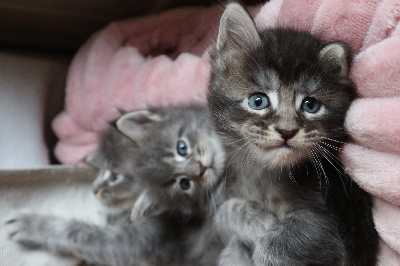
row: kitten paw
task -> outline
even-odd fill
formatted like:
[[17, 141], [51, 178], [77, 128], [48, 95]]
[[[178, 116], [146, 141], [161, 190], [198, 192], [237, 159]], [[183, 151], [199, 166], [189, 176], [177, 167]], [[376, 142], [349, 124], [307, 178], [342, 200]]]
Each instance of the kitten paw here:
[[[323, 243], [314, 238], [307, 238], [298, 234], [294, 231], [288, 235], [282, 234], [282, 232], [274, 231], [270, 231], [268, 234], [258, 239], [255, 244], [253, 250], [252, 258], [255, 266], [271, 265], [282, 266], [291, 265], [295, 266], [314, 265], [330, 265], [335, 266], [350, 265], [347, 260], [346, 249], [332, 237], [324, 236], [328, 240]], [[293, 234], [298, 237], [293, 238]]]
[[256, 203], [236, 198], [232, 198], [223, 203], [220, 207], [215, 217], [216, 224], [221, 234], [229, 239], [234, 235], [247, 244], [253, 244], [255, 240], [261, 236], [266, 234], [277, 221], [275, 214], [264, 210]]
[[40, 233], [40, 219], [37, 215], [28, 213], [20, 212], [21, 213], [16, 213], [9, 217], [5, 222], [5, 229], [9, 238], [14, 241], [18, 243], [32, 247], [37, 247], [44, 244], [45, 240], [43, 236]]

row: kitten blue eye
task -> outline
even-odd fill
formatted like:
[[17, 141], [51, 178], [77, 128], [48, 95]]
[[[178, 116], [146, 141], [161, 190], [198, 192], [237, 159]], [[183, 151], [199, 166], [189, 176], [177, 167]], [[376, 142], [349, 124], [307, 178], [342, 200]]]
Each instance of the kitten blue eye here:
[[306, 97], [303, 101], [301, 105], [301, 108], [306, 112], [311, 113], [315, 113], [321, 108], [321, 104], [317, 99], [310, 97]]
[[122, 179], [124, 177], [123, 174], [116, 173], [112, 173], [109, 178], [109, 179], [111, 182], [115, 182]]
[[177, 144], [177, 150], [178, 154], [182, 156], [186, 156], [187, 154], [187, 145], [185, 141], [179, 140]]
[[261, 110], [266, 108], [270, 106], [270, 103], [268, 98], [265, 94], [261, 93], [256, 93], [249, 97], [248, 102], [249, 107], [255, 110]]
[[190, 189], [191, 185], [190, 180], [186, 178], [182, 178], [180, 181], [180, 185], [182, 190], [186, 190]]

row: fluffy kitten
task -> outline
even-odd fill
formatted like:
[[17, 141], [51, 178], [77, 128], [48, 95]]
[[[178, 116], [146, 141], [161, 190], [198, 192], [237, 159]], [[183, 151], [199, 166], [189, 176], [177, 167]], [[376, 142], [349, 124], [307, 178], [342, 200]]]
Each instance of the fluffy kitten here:
[[[213, 71], [210, 81], [208, 99], [211, 115], [218, 132], [226, 144], [228, 165], [227, 192], [230, 198], [219, 209], [216, 215], [216, 223], [222, 236], [228, 245], [220, 257], [220, 265], [232, 265], [235, 260], [238, 264], [275, 265], [374, 265], [377, 247], [377, 235], [372, 221], [370, 197], [346, 176], [337, 156], [340, 146], [346, 139], [343, 123], [346, 112], [355, 95], [353, 85], [348, 76], [348, 49], [343, 43], [337, 42], [325, 44], [306, 33], [288, 29], [269, 29], [258, 32], [251, 18], [243, 7], [235, 3], [230, 3], [221, 18], [217, 44], [212, 56]], [[244, 256], [236, 256], [240, 251]]]
[[102, 138], [98, 149], [90, 154], [85, 159], [86, 163], [98, 169], [98, 174], [92, 185], [92, 190], [96, 197], [106, 209], [107, 219], [107, 223], [111, 224], [119, 222], [128, 222], [132, 206], [142, 191], [135, 177], [134, 171], [135, 167], [129, 159], [136, 151], [137, 145], [112, 126], [105, 133]]
[[[204, 265], [215, 261], [219, 250], [218, 243], [205, 238], [203, 232], [209, 230], [207, 214], [214, 209], [212, 205], [221, 183], [220, 176], [224, 168], [224, 151], [207, 119], [207, 115], [203, 108], [183, 107], [137, 111], [125, 115], [115, 123], [130, 139], [113, 129], [106, 134], [98, 151], [87, 158], [89, 163], [102, 170], [93, 185], [94, 192], [104, 204], [114, 209], [129, 210], [134, 200], [138, 214], [133, 222], [128, 223], [127, 214], [117, 215], [118, 220], [112, 220], [108, 227], [104, 228], [76, 221], [32, 214], [19, 214], [6, 221], [10, 237], [21, 244], [38, 246], [57, 253], [71, 255], [97, 265], [140, 265], [177, 263], [181, 264], [191, 261], [202, 265], [202, 254], [208, 254]], [[141, 196], [136, 200], [139, 191]]]
[[[209, 218], [213, 216], [215, 209], [221, 200], [222, 177], [225, 167], [225, 152], [219, 139], [210, 123], [205, 109], [198, 107], [175, 107], [164, 109], [153, 109], [129, 113], [121, 117], [116, 123], [118, 129], [138, 144], [138, 151], [132, 159], [140, 166], [136, 169], [135, 173], [144, 190], [134, 205], [132, 212], [131, 219], [136, 220], [145, 217], [151, 217], [160, 213], [168, 213], [179, 215], [185, 225], [181, 225], [182, 241], [186, 249], [185, 256], [185, 263], [189, 265], [214, 265], [221, 249], [221, 244], [215, 235]], [[157, 139], [151, 138], [153, 132], [157, 132]]]
[[[163, 212], [178, 212], [188, 217], [197, 216], [203, 217], [211, 206], [209, 201], [215, 199], [215, 193], [222, 181], [220, 177], [224, 170], [225, 152], [207, 117], [207, 113], [203, 108], [191, 107], [172, 107], [174, 108], [154, 109], [133, 112], [126, 114], [116, 121], [116, 125], [120, 131], [138, 144], [136, 152], [132, 155], [131, 159], [137, 166], [134, 172], [144, 191], [136, 202], [133, 211], [132, 218], [154, 215]], [[158, 133], [155, 138], [154, 132]]]
[[[99, 169], [99, 175], [93, 183], [93, 191], [102, 204], [110, 211], [107, 218], [108, 224], [104, 227], [98, 226], [75, 220], [66, 220], [58, 217], [27, 213], [17, 213], [6, 221], [7, 230], [11, 239], [21, 244], [31, 247], [46, 249], [56, 254], [72, 256], [90, 263], [109, 266], [118, 265], [149, 265], [160, 262], [167, 263], [181, 260], [181, 247], [178, 241], [180, 227], [173, 218], [163, 216], [136, 221], [130, 224], [129, 219], [130, 210], [139, 192], [138, 186], [135, 181], [134, 174], [135, 166], [129, 159], [136, 150], [137, 145], [111, 126], [102, 139], [99, 149], [86, 158], [87, 162]], [[157, 248], [164, 245], [163, 249]]]

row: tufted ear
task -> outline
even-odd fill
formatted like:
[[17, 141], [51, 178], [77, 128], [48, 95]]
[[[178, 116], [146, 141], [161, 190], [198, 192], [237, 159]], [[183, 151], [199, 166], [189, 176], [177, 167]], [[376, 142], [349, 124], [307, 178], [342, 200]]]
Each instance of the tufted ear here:
[[138, 110], [140, 111], [135, 111], [127, 113], [120, 117], [116, 122], [116, 126], [119, 131], [129, 138], [137, 142], [142, 139], [145, 135], [151, 134], [152, 126], [162, 121], [163, 119], [160, 115], [152, 111], [148, 110]]
[[343, 81], [347, 80], [348, 76], [349, 67], [348, 62], [349, 51], [348, 47], [344, 44], [339, 42], [335, 42], [327, 45], [320, 51], [319, 55], [319, 59], [323, 68], [326, 73], [335, 77]]
[[257, 46], [261, 44], [261, 40], [257, 31], [255, 24], [253, 20], [245, 8], [240, 5], [236, 3], [230, 3], [226, 8], [220, 20], [219, 30], [218, 35], [217, 43], [216, 47], [219, 54], [222, 54], [232, 49], [238, 49], [248, 47], [253, 47]]

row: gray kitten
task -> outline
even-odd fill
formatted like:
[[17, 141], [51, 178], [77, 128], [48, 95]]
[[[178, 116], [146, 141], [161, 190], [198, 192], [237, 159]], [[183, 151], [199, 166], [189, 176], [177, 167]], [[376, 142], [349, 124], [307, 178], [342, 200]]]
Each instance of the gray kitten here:
[[[116, 125], [119, 130], [138, 144], [138, 151], [132, 159], [140, 165], [135, 172], [141, 186], [144, 190], [135, 203], [132, 212], [131, 219], [135, 220], [153, 216], [163, 213], [177, 214], [184, 223], [181, 227], [182, 241], [185, 247], [185, 264], [192, 265], [214, 265], [222, 247], [218, 237], [214, 233], [214, 229], [211, 222], [216, 208], [222, 200], [222, 175], [225, 169], [225, 153], [221, 143], [209, 121], [207, 112], [204, 108], [196, 107], [176, 107], [164, 109], [152, 109], [134, 112], [126, 114], [116, 121]], [[152, 132], [158, 132], [158, 139], [150, 139]], [[158, 167], [159, 171], [154, 171], [154, 165]]]
[[[181, 247], [178, 241], [173, 241], [178, 239], [177, 233], [180, 229], [175, 220], [164, 216], [136, 221], [130, 224], [129, 219], [130, 211], [135, 200], [141, 191], [134, 177], [135, 166], [129, 159], [136, 150], [138, 145], [111, 126], [103, 136], [98, 150], [88, 156], [85, 161], [99, 169], [99, 174], [92, 184], [95, 195], [108, 210], [107, 223], [105, 227], [98, 226], [75, 220], [67, 220], [52, 216], [26, 213], [19, 213], [8, 219], [6, 225], [11, 239], [29, 247], [46, 249], [56, 254], [70, 256], [98, 265], [152, 265], [160, 262], [171, 263], [181, 260]], [[156, 247], [166, 246], [162, 249]]]
[[119, 222], [128, 222], [132, 206], [142, 191], [135, 177], [133, 164], [129, 159], [136, 151], [137, 147], [135, 143], [125, 136], [114, 127], [110, 127], [105, 133], [102, 138], [98, 149], [88, 155], [85, 159], [86, 163], [98, 169], [98, 174], [92, 185], [92, 190], [96, 197], [106, 209], [107, 219], [107, 223], [111, 224]]
[[215, 127], [226, 145], [228, 157], [227, 192], [230, 199], [224, 202], [216, 214], [216, 224], [227, 245], [220, 258], [220, 265], [244, 264], [269, 265], [375, 265], [378, 239], [372, 219], [370, 196], [359, 188], [344, 172], [337, 156], [341, 145], [347, 139], [343, 125], [346, 112], [355, 95], [353, 84], [348, 77], [348, 49], [343, 43], [337, 42], [325, 44], [306, 33], [288, 29], [269, 29], [258, 32], [253, 21], [244, 8], [238, 4], [234, 3], [228, 5], [221, 18], [218, 39], [211, 61], [213, 69], [209, 85], [208, 102]]
[[[138, 144], [137, 151], [132, 155], [131, 160], [141, 167], [136, 167], [135, 174], [144, 191], [135, 203], [132, 214], [132, 219], [151, 216], [164, 212], [172, 213], [177, 212], [187, 217], [197, 216], [204, 217], [216, 205], [210, 205], [215, 198], [216, 193], [222, 181], [220, 177], [224, 171], [225, 153], [221, 143], [210, 123], [205, 109], [194, 107], [175, 107], [164, 109], [152, 109], [132, 112], [124, 115], [116, 122], [117, 129]], [[154, 132], [158, 134], [154, 139]]]
[[[20, 214], [8, 220], [7, 225], [10, 237], [21, 244], [37, 246], [54, 252], [73, 256], [98, 265], [164, 265], [176, 263], [181, 264], [191, 261], [201, 264], [200, 256], [206, 252], [215, 258], [218, 253], [208, 244], [218, 247], [218, 243], [204, 239], [202, 231], [207, 230], [208, 216], [212, 214], [217, 193], [221, 184], [220, 176], [224, 168], [224, 152], [209, 123], [204, 109], [193, 107], [154, 109], [133, 112], [125, 115], [117, 122], [117, 126], [135, 142], [112, 129], [100, 146], [99, 152], [86, 158], [94, 166], [103, 169], [94, 184], [94, 191], [104, 204], [124, 209], [135, 201], [142, 202], [134, 205], [140, 210], [140, 214], [132, 223], [127, 222], [127, 216], [122, 216], [123, 222], [113, 222], [104, 228], [77, 221], [68, 221], [57, 218], [37, 215]], [[119, 182], [126, 185], [117, 190]], [[141, 196], [136, 200], [139, 190]], [[116, 185], [111, 187], [113, 181]]]

